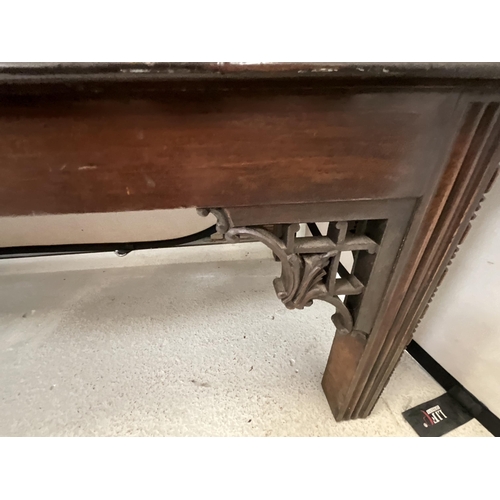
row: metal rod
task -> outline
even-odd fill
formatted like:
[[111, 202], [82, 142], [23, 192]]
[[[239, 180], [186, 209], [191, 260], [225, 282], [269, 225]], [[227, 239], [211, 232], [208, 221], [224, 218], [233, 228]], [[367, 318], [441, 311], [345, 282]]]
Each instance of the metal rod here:
[[46, 255], [55, 255], [85, 253], [102, 252], [115, 252], [120, 255], [125, 255], [132, 251], [137, 250], [174, 247], [191, 243], [204, 238], [208, 238], [216, 232], [215, 225], [204, 230], [184, 237], [167, 240], [148, 241], [124, 243], [105, 243], [83, 244], [46, 245], [28, 246], [21, 246], [4, 248], [0, 248], [0, 259], [5, 258], [17, 258]]

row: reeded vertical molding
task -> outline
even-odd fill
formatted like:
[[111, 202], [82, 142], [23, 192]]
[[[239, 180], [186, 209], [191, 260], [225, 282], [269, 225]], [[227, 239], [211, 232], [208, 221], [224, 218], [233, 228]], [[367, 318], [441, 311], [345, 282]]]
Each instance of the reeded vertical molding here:
[[[410, 341], [417, 323], [441, 279], [451, 258], [467, 230], [474, 213], [498, 168], [500, 136], [500, 108], [498, 103], [471, 103], [432, 202], [421, 225], [419, 238], [422, 243], [415, 245], [415, 259], [409, 259], [407, 281], [402, 279], [391, 297], [400, 304], [395, 314], [382, 313], [370, 337], [359, 366], [355, 384], [347, 398], [344, 410], [338, 419], [351, 419], [369, 415], [396, 365], [405, 347]], [[440, 218], [433, 222], [432, 218], [437, 209]]]

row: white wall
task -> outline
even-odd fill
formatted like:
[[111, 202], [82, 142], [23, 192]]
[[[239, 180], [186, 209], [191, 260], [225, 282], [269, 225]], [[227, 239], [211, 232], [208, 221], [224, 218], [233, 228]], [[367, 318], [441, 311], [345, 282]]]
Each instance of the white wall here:
[[195, 233], [207, 228], [215, 223], [215, 217], [211, 215], [204, 217], [199, 216], [194, 208], [186, 209], [144, 211], [109, 213], [49, 215], [12, 217], [0, 217], [0, 247], [16, 246], [124, 242], [149, 241], [178, 238]]
[[461, 246], [416, 333], [415, 340], [465, 387], [500, 418], [500, 180], [498, 180], [482, 205], [465, 241]]

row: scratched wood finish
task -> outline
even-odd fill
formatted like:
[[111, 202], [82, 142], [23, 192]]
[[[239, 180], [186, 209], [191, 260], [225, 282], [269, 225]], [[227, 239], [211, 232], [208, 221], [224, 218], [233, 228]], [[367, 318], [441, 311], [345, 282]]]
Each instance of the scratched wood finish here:
[[163, 93], [132, 99], [122, 96], [118, 99], [66, 96], [32, 97], [28, 100], [0, 99], [0, 216], [161, 209], [197, 206], [236, 206], [357, 199], [396, 198], [421, 195], [433, 166], [429, 152], [434, 152], [437, 133], [442, 135], [440, 147], [446, 146], [445, 126], [457, 96], [423, 91], [419, 93], [371, 93], [333, 90], [304, 95], [292, 87], [286, 93], [238, 92], [234, 89], [229, 95], [218, 87], [213, 90]]
[[364, 335], [336, 334], [321, 384], [336, 420], [366, 417], [371, 412], [467, 229], [483, 195], [498, 170], [500, 156], [500, 64], [435, 64], [357, 65], [324, 63], [251, 66], [203, 64], [0, 65], [0, 216], [45, 213], [98, 212], [191, 206], [230, 209], [233, 224], [244, 225], [336, 219], [349, 220], [352, 215], [376, 217], [376, 211], [408, 202], [415, 203], [405, 231], [375, 312]]

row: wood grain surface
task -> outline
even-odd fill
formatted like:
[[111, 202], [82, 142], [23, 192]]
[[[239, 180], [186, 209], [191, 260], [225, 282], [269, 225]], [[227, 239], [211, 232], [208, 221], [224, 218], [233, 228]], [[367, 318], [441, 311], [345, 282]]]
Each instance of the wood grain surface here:
[[292, 87], [285, 92], [224, 90], [218, 87], [212, 89], [157, 93], [140, 98], [121, 95], [117, 98], [65, 95], [0, 98], [0, 216], [19, 215], [127, 211], [202, 206], [236, 206], [359, 199], [397, 198], [421, 195], [434, 165], [435, 149], [444, 148], [449, 140], [446, 126], [457, 95], [432, 92], [392, 93], [358, 92], [320, 89], [317, 93], [302, 94]]

